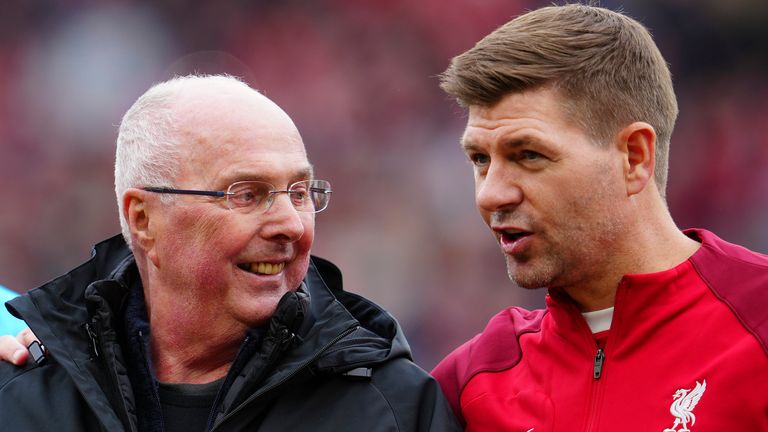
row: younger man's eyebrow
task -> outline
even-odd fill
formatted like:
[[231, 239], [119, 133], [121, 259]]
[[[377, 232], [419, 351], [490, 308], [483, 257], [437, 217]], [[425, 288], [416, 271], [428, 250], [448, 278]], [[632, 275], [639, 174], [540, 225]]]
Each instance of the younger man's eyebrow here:
[[530, 144], [537, 141], [531, 137], [527, 135], [523, 135], [525, 136], [516, 137], [503, 141], [502, 144], [505, 147], [511, 149]]
[[[510, 138], [502, 141], [502, 146], [508, 149], [512, 149], [532, 143], [537, 141], [533, 137], [526, 135], [523, 136]], [[466, 140], [463, 137], [460, 142], [461, 146], [464, 151], [476, 151], [480, 150], [480, 146], [475, 143], [472, 139]]]

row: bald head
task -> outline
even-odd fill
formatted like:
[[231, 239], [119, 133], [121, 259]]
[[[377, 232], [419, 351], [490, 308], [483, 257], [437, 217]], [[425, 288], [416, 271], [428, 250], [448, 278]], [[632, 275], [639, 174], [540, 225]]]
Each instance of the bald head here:
[[[246, 124], [266, 137], [279, 133], [282, 137], [301, 144], [293, 147], [304, 150], [299, 133], [289, 116], [271, 100], [235, 77], [223, 75], [202, 76], [190, 75], [171, 79], [153, 86], [138, 99], [124, 115], [118, 132], [115, 166], [115, 189], [123, 235], [130, 246], [130, 235], [124, 216], [123, 195], [127, 188], [151, 185], [174, 186], [174, 181], [186, 167], [199, 164], [183, 160], [189, 156], [196, 157], [202, 152], [190, 152], [198, 142], [215, 142], [219, 134], [233, 127], [242, 127]], [[221, 145], [233, 144], [222, 141]]]
[[178, 121], [189, 120], [193, 121], [202, 115], [213, 117], [224, 122], [231, 118], [240, 118], [244, 115], [252, 115], [252, 109], [258, 112], [258, 116], [252, 116], [247, 120], [259, 124], [268, 124], [281, 123], [294, 129], [296, 128], [289, 116], [279, 106], [262, 94], [235, 78], [227, 76], [216, 76], [196, 77], [178, 78], [166, 83], [173, 84], [178, 80], [171, 102]]

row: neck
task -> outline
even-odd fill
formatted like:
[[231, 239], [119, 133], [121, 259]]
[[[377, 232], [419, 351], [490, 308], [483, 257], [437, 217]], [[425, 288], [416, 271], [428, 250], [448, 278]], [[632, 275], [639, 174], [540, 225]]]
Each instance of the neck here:
[[605, 254], [610, 256], [600, 267], [603, 271], [594, 275], [588, 280], [569, 286], [564, 286], [563, 290], [570, 296], [583, 312], [599, 310], [614, 306], [616, 293], [621, 279], [627, 274], [641, 274], [665, 271], [678, 265], [685, 261], [700, 247], [700, 243], [688, 237], [678, 229], [663, 203], [658, 208], [645, 213], [646, 218], [638, 217], [635, 223], [627, 226], [612, 251]]
[[214, 306], [183, 298], [183, 294], [166, 289], [151, 277], [146, 278], [142, 277], [146, 307], [151, 331], [151, 354], [156, 376], [159, 381], [170, 383], [202, 384], [214, 381], [226, 375], [243, 341], [247, 328], [244, 324], [213, 319], [226, 314], [217, 312]]
[[[152, 359], [157, 379], [162, 382], [200, 384], [214, 381], [226, 375], [244, 338], [244, 330], [222, 329], [207, 320], [197, 320], [191, 328], [188, 322], [181, 322], [177, 319], [172, 321], [164, 318], [168, 316], [161, 313], [150, 313]], [[230, 337], [222, 338], [226, 334], [232, 335]]]

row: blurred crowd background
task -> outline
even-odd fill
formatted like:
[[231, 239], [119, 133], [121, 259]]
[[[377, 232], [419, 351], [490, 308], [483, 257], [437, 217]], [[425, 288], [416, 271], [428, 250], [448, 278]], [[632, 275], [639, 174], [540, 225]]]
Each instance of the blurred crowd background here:
[[[541, 306], [545, 292], [518, 289], [508, 281], [502, 256], [474, 208], [471, 169], [457, 146], [465, 119], [463, 111], [439, 91], [437, 77], [455, 55], [510, 18], [550, 1], [498, 0], [421, 0], [141, 1], [33, 0], [4, 3], [0, 20], [0, 283], [23, 293], [87, 259], [92, 244], [119, 231], [113, 187], [114, 140], [121, 115], [149, 85], [177, 74], [226, 72], [242, 77], [281, 106], [296, 120], [319, 176], [330, 180], [335, 188], [330, 208], [318, 216], [315, 253], [334, 260], [344, 271], [346, 289], [368, 296], [392, 311], [404, 326], [418, 362], [429, 369], [452, 348], [481, 330], [490, 316], [507, 305]], [[680, 227], [708, 227], [725, 239], [768, 253], [768, 3], [763, 0], [638, 0], [601, 2], [604, 7], [620, 9], [645, 23], [652, 31], [673, 72], [681, 113], [672, 143], [669, 205]]]

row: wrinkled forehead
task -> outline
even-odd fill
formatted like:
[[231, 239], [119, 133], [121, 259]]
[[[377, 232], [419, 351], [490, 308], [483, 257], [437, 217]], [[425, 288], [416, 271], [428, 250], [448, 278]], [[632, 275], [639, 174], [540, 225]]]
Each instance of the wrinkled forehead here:
[[268, 136], [289, 138], [301, 141], [298, 131], [288, 114], [272, 101], [263, 95], [249, 88], [219, 85], [193, 87], [180, 95], [174, 105], [175, 116], [181, 131], [194, 135], [229, 135], [253, 133]]
[[252, 176], [273, 177], [291, 176], [296, 172], [305, 172], [311, 168], [301, 136], [290, 117], [276, 104], [256, 91], [224, 88], [217, 91], [213, 89], [204, 89], [184, 95], [178, 106], [177, 130], [180, 172], [187, 176], [200, 176], [209, 182], [235, 171], [243, 173], [252, 172]]

